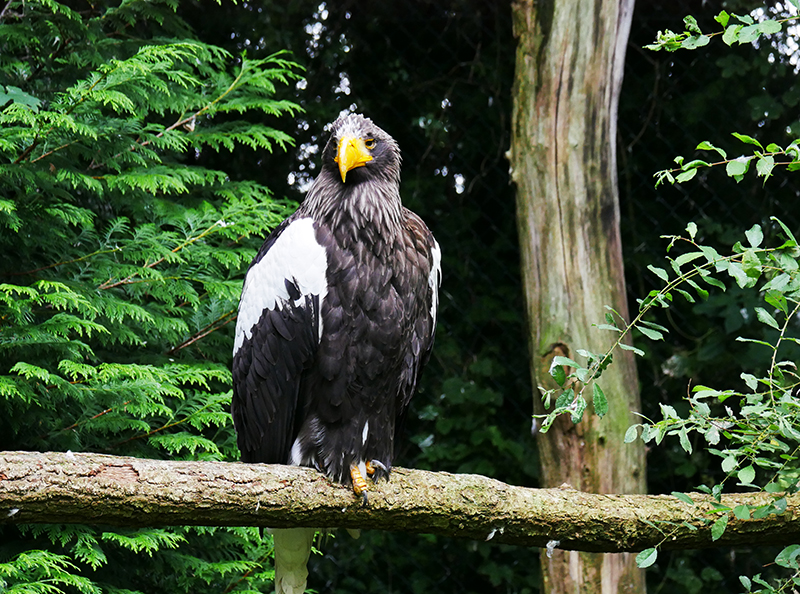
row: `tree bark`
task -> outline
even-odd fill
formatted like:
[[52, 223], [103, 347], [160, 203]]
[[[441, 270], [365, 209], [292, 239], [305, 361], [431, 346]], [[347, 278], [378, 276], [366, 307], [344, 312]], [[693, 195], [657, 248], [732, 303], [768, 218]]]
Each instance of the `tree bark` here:
[[[634, 0], [518, 0], [513, 6], [514, 32], [518, 40], [510, 157], [513, 180], [516, 184], [518, 223], [531, 345], [533, 386], [555, 387], [548, 372], [553, 356], [564, 355], [574, 359], [579, 348], [602, 354], [617, 337], [591, 327], [603, 323], [607, 304], [628, 319], [620, 240], [615, 148], [617, 104]], [[621, 352], [599, 382], [610, 403], [610, 411], [602, 420], [587, 410], [583, 421], [575, 426], [566, 418], [558, 420], [548, 433], [538, 435], [543, 487], [553, 487], [566, 482], [582, 491], [598, 493], [640, 493], [645, 491], [644, 444], [623, 445], [624, 431], [635, 422], [630, 411], [640, 410], [635, 364], [629, 353]], [[546, 593], [645, 591], [644, 580], [632, 557], [572, 553], [541, 556]], [[534, 411], [544, 413], [540, 397], [534, 394]]]
[[[460, 475], [394, 468], [391, 481], [371, 486], [367, 505], [348, 488], [333, 483], [312, 469], [291, 466], [211, 462], [161, 461], [93, 454], [2, 452], [0, 456], [0, 523], [77, 523], [132, 527], [180, 525], [358, 528], [426, 533], [527, 546], [550, 547], [580, 551], [638, 551], [655, 545], [667, 549], [749, 544], [790, 544], [800, 536], [800, 494], [786, 496], [787, 506], [783, 513], [761, 519], [739, 520], [732, 516], [721, 539], [712, 542], [710, 524], [717, 516], [710, 511], [719, 507], [707, 494], [691, 494], [694, 504], [685, 503], [673, 496], [587, 494], [573, 489], [534, 489], [512, 486], [479, 475]], [[767, 493], [724, 495], [720, 504], [730, 509], [738, 505], [768, 505], [774, 498]]]

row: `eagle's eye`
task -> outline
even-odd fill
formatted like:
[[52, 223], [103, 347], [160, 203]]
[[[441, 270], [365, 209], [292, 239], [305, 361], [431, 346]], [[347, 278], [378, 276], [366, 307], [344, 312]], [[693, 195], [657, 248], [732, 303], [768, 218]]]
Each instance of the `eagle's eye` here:
[[365, 139], [364, 144], [365, 148], [369, 149], [370, 150], [374, 149], [376, 145], [376, 141], [374, 139], [370, 138], [369, 139]]

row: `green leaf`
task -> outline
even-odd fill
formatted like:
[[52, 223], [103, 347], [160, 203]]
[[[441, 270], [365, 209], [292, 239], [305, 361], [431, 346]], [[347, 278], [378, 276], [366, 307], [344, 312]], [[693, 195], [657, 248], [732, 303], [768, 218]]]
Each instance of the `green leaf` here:
[[620, 343], [619, 346], [622, 350], [631, 351], [635, 353], [636, 355], [644, 357], [645, 353], [645, 352], [640, 349], [624, 343]]
[[694, 240], [695, 237], [697, 232], [697, 225], [693, 222], [691, 222], [687, 224], [686, 231], [688, 232], [690, 239]]
[[797, 559], [800, 554], [800, 545], [794, 544], [786, 547], [776, 556], [775, 563], [779, 566], [796, 570], [800, 568]]
[[758, 381], [756, 377], [751, 374], [746, 373], [742, 372], [740, 376], [745, 382], [749, 389], [755, 392], [758, 386]]
[[0, 84], [0, 109], [9, 102], [24, 106], [28, 108], [33, 112], [38, 112], [39, 108], [41, 104], [41, 100], [21, 90], [19, 87], [11, 86], [4, 87]]
[[663, 415], [664, 419], [678, 419], [680, 418], [677, 413], [674, 407], [670, 405], [663, 404], [659, 404], [659, 406]]
[[708, 45], [710, 41], [710, 37], [706, 35], [693, 35], [684, 40], [681, 44], [681, 48], [691, 50]]
[[727, 271], [736, 281], [740, 288], [747, 288], [754, 284], [754, 280], [742, 269], [741, 265], [735, 262], [730, 262]]
[[551, 362], [551, 366], [564, 366], [574, 368], [579, 368], [582, 366], [575, 361], [567, 357], [561, 356], [555, 356]]
[[738, 133], [734, 132], [733, 131], [732, 135], [739, 140], [744, 143], [754, 145], [759, 147], [763, 149], [763, 147], [759, 141], [752, 137]]
[[751, 246], [755, 248], [760, 246], [763, 240], [763, 232], [761, 228], [758, 224], [756, 224], [744, 233], [746, 237]]
[[686, 31], [695, 34], [703, 34], [695, 18], [690, 15], [686, 15], [683, 20]]
[[748, 170], [750, 162], [753, 157], [740, 157], [736, 159], [729, 161], [726, 166], [726, 172], [729, 177], [733, 177], [737, 182], [741, 180]]
[[680, 255], [676, 258], [675, 262], [679, 267], [685, 264], [695, 260], [704, 256], [703, 252], [691, 252]]
[[593, 404], [595, 412], [599, 417], [603, 417], [608, 411], [608, 400], [600, 387], [597, 383], [593, 383]]
[[791, 242], [791, 246], [798, 246], [797, 241], [792, 233], [786, 225], [782, 221], [775, 217], [770, 217], [770, 221], [771, 220], [778, 223], [781, 227], [788, 240]]
[[724, 291], [726, 290], [726, 285], [716, 278], [711, 276], [701, 276], [702, 280], [708, 284]]
[[738, 465], [737, 459], [733, 456], [729, 456], [724, 458], [722, 462], [721, 467], [724, 472], [729, 473]]
[[551, 376], [559, 386], [563, 387], [566, 380], [566, 373], [562, 365], [551, 365], [549, 372]]
[[685, 427], [681, 427], [678, 432], [680, 444], [685, 451], [690, 454], [692, 453], [692, 447], [690, 441], [688, 437], [688, 433]]
[[708, 141], [703, 141], [697, 145], [696, 150], [712, 150], [718, 153], [723, 159], [727, 159], [727, 153], [722, 149], [713, 145], [713, 144]]
[[564, 408], [568, 406], [574, 399], [574, 391], [570, 388], [560, 394], [556, 401], [555, 408]]
[[723, 40], [726, 44], [730, 46], [738, 40], [739, 32], [743, 27], [742, 25], [730, 25], [725, 28], [725, 32], [723, 34]]
[[646, 268], [655, 274], [664, 281], [667, 282], [669, 281], [669, 277], [667, 272], [664, 269], [652, 266], [653, 265], [648, 265]]
[[574, 424], [576, 424], [580, 422], [583, 416], [583, 414], [587, 406], [586, 400], [579, 393], [573, 404], [573, 408], [571, 414], [571, 419]]
[[637, 436], [637, 429], [640, 425], [633, 425], [628, 428], [624, 436], [624, 443], [631, 443], [636, 440]]
[[725, 513], [718, 518], [711, 526], [711, 533], [712, 541], [718, 540], [724, 533], [727, 527], [729, 517], [727, 513]]
[[639, 323], [640, 325], [655, 329], [668, 334], [669, 330], [662, 325], [649, 321], [645, 320], [641, 320]]
[[726, 11], [722, 10], [719, 14], [714, 17], [714, 20], [718, 22], [723, 28], [723, 29], [727, 26], [730, 16]]
[[743, 27], [738, 33], [737, 40], [740, 44], [751, 43], [759, 38], [761, 34], [760, 28], [758, 24], [754, 24]]
[[652, 340], [663, 340], [663, 334], [656, 330], [641, 326], [636, 326], [637, 330], [640, 331], [644, 335]]
[[733, 510], [734, 515], [737, 519], [742, 520], [746, 520], [750, 519], [750, 511], [748, 505], [737, 505]]
[[789, 313], [788, 308], [788, 303], [785, 296], [780, 291], [767, 291], [764, 298], [767, 303], [783, 313], [787, 317]]
[[670, 494], [675, 497], [681, 501], [688, 504], [694, 504], [694, 502], [690, 496], [684, 493], [674, 491]]
[[765, 156], [763, 157], [759, 157], [756, 162], [756, 166], [757, 176], [765, 178], [764, 182], [771, 176], [773, 168], [775, 167], [775, 162], [774, 157], [770, 156]]
[[689, 181], [695, 177], [697, 173], [697, 168], [692, 168], [679, 174], [675, 177], [675, 181], [681, 183]]
[[646, 568], [651, 566], [655, 563], [657, 559], [658, 553], [656, 548], [649, 548], [640, 552], [636, 557], [636, 563], [637, 567], [642, 568]]
[[751, 592], [752, 587], [752, 583], [751, 581], [747, 576], [741, 575], [740, 577], [739, 575], [739, 580], [743, 587], [745, 588], [746, 592]]
[[754, 307], [756, 316], [759, 321], [776, 329], [779, 329], [779, 325], [772, 315], [770, 314], [764, 309], [760, 307]]
[[755, 468], [751, 465], [743, 468], [738, 471], [737, 476], [740, 482], [739, 484], [746, 486], [751, 486], [752, 482], [755, 478]]
[[780, 32], [782, 29], [782, 25], [779, 21], [772, 19], [767, 19], [757, 24], [759, 31], [763, 34], [772, 34]]

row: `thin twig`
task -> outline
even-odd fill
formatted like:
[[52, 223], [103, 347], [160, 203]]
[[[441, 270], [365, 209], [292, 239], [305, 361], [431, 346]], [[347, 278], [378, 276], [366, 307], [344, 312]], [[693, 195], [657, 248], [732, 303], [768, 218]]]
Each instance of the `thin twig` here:
[[[103, 290], [111, 289], [126, 284], [130, 284], [131, 280], [141, 272], [137, 271], [127, 277], [116, 282], [112, 282], [113, 279], [110, 278], [97, 288]], [[186, 241], [182, 244], [172, 249], [170, 253], [176, 253], [185, 248], [209, 234], [220, 222], [215, 222], [214, 224], [197, 236]], [[166, 257], [162, 257], [152, 263], [143, 266], [144, 269], [150, 269], [156, 266], [166, 260]]]
[[67, 427], [59, 430], [61, 432], [69, 431], [76, 428], [81, 425], [98, 418], [113, 411], [121, 406], [123, 407], [132, 402], [133, 401], [129, 400], [120, 405], [113, 407], [111, 407], [87, 419], [82, 420], [78, 421]]
[[[194, 335], [179, 345], [171, 349], [166, 353], [169, 355], [175, 354], [180, 350], [187, 347], [217, 330], [223, 327], [236, 319], [236, 310], [232, 310], [225, 314], [199, 331]], [[224, 322], [220, 323], [222, 320], [226, 320]]]
[[14, 0], [9, 0], [0, 12], [0, 21], [2, 21], [11, 4]]
[[61, 266], [80, 262], [101, 254], [113, 253], [122, 250], [122, 248], [118, 247], [112, 249], [104, 250], [100, 250], [73, 260], [57, 262], [43, 267], [27, 271], [17, 272], [11, 272], [7, 274], [10, 276], [31, 275], [39, 272]]

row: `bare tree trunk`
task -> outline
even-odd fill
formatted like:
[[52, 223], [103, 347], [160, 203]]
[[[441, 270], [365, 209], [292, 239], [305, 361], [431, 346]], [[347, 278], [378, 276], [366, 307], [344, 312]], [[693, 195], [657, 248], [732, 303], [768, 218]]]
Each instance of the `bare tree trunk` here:
[[179, 525], [368, 528], [433, 534], [520, 545], [544, 547], [556, 541], [561, 549], [592, 551], [637, 551], [654, 546], [673, 549], [744, 544], [791, 544], [800, 532], [800, 494], [786, 496], [783, 513], [742, 521], [732, 516], [722, 537], [713, 542], [709, 520], [717, 518], [712, 509], [768, 505], [778, 496], [762, 493], [724, 495], [719, 505], [709, 495], [692, 493], [692, 504], [671, 496], [588, 494], [570, 488], [532, 489], [508, 485], [486, 477], [394, 468], [391, 481], [372, 486], [368, 506], [348, 488], [334, 483], [312, 469], [293, 466], [212, 462], [151, 460], [93, 454], [0, 452], [0, 523], [80, 523], [130, 527]]
[[[517, 186], [517, 212], [531, 346], [533, 386], [552, 387], [548, 370], [554, 354], [577, 358], [576, 349], [604, 352], [616, 337], [591, 327], [604, 322], [605, 304], [627, 316], [620, 238], [615, 147], [617, 106], [634, 0], [518, 0], [513, 7], [515, 35], [518, 39], [510, 158], [513, 179]], [[634, 421], [630, 411], [639, 409], [638, 382], [633, 358], [620, 352], [600, 382], [611, 406], [603, 420], [588, 413], [578, 426], [560, 418], [547, 433], [538, 436], [543, 486], [552, 487], [566, 483], [581, 491], [600, 493], [639, 493], [645, 491], [645, 462], [643, 444], [623, 445], [624, 432]], [[644, 591], [643, 572], [636, 568], [633, 556], [556, 551], [551, 557], [541, 556], [546, 593]], [[541, 399], [534, 395], [534, 411], [543, 412]]]

